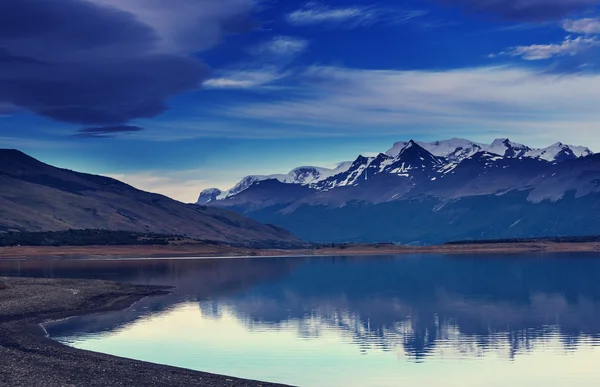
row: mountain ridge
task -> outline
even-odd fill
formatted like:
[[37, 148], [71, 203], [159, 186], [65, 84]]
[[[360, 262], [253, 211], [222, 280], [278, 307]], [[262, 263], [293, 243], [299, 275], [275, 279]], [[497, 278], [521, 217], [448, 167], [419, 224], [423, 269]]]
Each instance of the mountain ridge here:
[[302, 243], [290, 233], [276, 226], [265, 225], [225, 209], [181, 203], [162, 195], [142, 191], [113, 178], [77, 172], [54, 167], [14, 149], [0, 149], [0, 231], [56, 231], [72, 229], [100, 229], [165, 234], [178, 234], [204, 240], [241, 245], [291, 245]]
[[[341, 162], [336, 169], [308, 166], [296, 168], [286, 175], [251, 175], [244, 178], [235, 186], [228, 191], [212, 188], [202, 191], [196, 204], [206, 204], [212, 201], [228, 199], [244, 191], [257, 182], [274, 179], [287, 184], [296, 184], [305, 185], [318, 190], [327, 190], [354, 184], [360, 176], [368, 177], [374, 168], [381, 167], [380, 173], [391, 163], [397, 168], [387, 168], [386, 172], [406, 173], [406, 165], [399, 162], [394, 165], [393, 159], [398, 159], [408, 146], [414, 145], [420, 149], [424, 149], [429, 155], [443, 159], [446, 169], [451, 169], [466, 159], [482, 152], [486, 152], [509, 158], [529, 158], [542, 160], [550, 162], [559, 162], [588, 156], [594, 154], [589, 148], [582, 146], [575, 146], [557, 142], [545, 148], [531, 148], [525, 145], [513, 142], [506, 138], [497, 139], [488, 145], [460, 138], [433, 142], [403, 141], [397, 142], [386, 152], [373, 157], [367, 157], [360, 155], [352, 162]], [[298, 171], [303, 171], [309, 178], [299, 179], [293, 175], [298, 175]], [[211, 195], [218, 190], [218, 195]], [[363, 175], [364, 170], [370, 171]], [[333, 178], [338, 175], [338, 179]]]
[[571, 146], [552, 146], [552, 157], [538, 150], [500, 138], [489, 147], [504, 156], [485, 150], [464, 152], [442, 149], [455, 156], [460, 154], [460, 162], [432, 154], [413, 140], [408, 142], [393, 157], [390, 152], [371, 157], [359, 156], [346, 171], [308, 185], [292, 184], [273, 179], [256, 182], [237, 194], [208, 204], [234, 210], [259, 221], [276, 224], [290, 230], [304, 239], [316, 242], [378, 242], [432, 244], [464, 239], [518, 238], [568, 236], [600, 233], [600, 155]]

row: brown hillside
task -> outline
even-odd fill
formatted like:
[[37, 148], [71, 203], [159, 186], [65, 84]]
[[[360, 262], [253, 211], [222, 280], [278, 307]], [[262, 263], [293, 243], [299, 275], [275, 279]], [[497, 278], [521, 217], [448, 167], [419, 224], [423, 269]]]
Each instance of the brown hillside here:
[[114, 179], [57, 168], [43, 163], [17, 150], [0, 150], [0, 230], [51, 231], [70, 229], [104, 229], [188, 235], [195, 238], [237, 244], [252, 244], [277, 245], [295, 244], [300, 241], [283, 229], [264, 225], [227, 210], [182, 203], [161, 195], [145, 192]]

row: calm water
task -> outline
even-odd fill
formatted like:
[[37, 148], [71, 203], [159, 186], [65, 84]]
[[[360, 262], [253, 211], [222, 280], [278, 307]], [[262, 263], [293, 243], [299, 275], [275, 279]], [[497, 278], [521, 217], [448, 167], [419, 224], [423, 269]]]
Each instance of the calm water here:
[[73, 346], [138, 359], [242, 377], [306, 386], [463, 386], [600, 386], [600, 255], [497, 256], [419, 256], [348, 258], [312, 258], [80, 262], [14, 262], [0, 264], [0, 275], [15, 275], [98, 278], [177, 286], [172, 295], [145, 299], [128, 310], [71, 319], [47, 326], [50, 336]]

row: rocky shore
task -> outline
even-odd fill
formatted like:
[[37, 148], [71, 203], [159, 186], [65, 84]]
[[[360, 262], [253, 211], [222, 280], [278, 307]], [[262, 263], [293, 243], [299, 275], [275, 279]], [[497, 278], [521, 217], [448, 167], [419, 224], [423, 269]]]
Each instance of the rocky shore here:
[[144, 297], [163, 294], [168, 290], [160, 287], [129, 285], [107, 281], [15, 278], [0, 278], [0, 386], [219, 386], [272, 387], [276, 384], [240, 379], [133, 360], [71, 348], [48, 338], [39, 323], [73, 316], [125, 308]]

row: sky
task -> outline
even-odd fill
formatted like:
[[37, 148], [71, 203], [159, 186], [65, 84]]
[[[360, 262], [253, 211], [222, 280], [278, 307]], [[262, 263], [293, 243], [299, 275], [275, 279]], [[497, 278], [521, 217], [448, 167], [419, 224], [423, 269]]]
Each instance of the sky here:
[[0, 148], [16, 148], [52, 165], [115, 177], [142, 189], [161, 193], [185, 202], [194, 202], [202, 189], [213, 187], [228, 189], [247, 174], [285, 173], [297, 166], [311, 165], [331, 167], [342, 161], [386, 151], [396, 141], [411, 139], [425, 141], [462, 137], [485, 143], [503, 137], [538, 148], [560, 141], [600, 151], [600, 0], [331, 0], [327, 1], [253, 0], [1, 0], [0, 5]]

